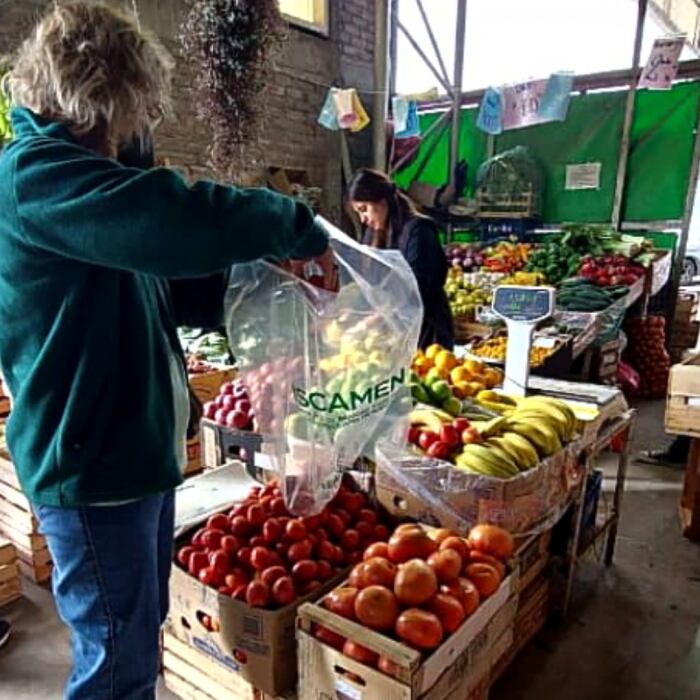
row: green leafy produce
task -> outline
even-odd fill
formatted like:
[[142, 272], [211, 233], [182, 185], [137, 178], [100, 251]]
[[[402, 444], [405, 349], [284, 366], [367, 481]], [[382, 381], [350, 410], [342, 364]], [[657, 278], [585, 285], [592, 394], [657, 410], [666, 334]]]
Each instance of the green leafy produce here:
[[2, 83], [2, 73], [0, 73], [0, 147], [12, 138], [12, 132], [10, 120], [10, 104], [9, 99], [5, 94], [1, 87]]

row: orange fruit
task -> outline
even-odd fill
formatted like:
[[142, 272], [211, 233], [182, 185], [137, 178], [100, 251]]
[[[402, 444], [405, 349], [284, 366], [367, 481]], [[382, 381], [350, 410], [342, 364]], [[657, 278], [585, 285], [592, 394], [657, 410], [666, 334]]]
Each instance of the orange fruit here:
[[483, 375], [482, 380], [486, 387], [490, 389], [500, 384], [503, 378], [502, 374], [498, 369], [489, 368], [485, 370]]
[[435, 357], [435, 366], [448, 372], [454, 368], [459, 364], [457, 359], [452, 352], [445, 350], [441, 350]]
[[432, 359], [422, 356], [424, 357], [417, 358], [414, 363], [414, 368], [419, 376], [424, 376], [433, 365]]
[[430, 359], [433, 360], [439, 352], [445, 350], [438, 344], [431, 344], [425, 351], [425, 356]]
[[472, 375], [466, 367], [462, 366], [457, 366], [450, 371], [450, 381], [455, 385], [460, 382], [468, 382], [472, 380]]
[[454, 394], [457, 398], [462, 399], [466, 398], [472, 395], [470, 392], [470, 382], [460, 381], [453, 384], [452, 388]]
[[464, 362], [464, 366], [473, 374], [478, 375], [482, 375], [486, 368], [485, 364], [475, 360], [469, 359]]

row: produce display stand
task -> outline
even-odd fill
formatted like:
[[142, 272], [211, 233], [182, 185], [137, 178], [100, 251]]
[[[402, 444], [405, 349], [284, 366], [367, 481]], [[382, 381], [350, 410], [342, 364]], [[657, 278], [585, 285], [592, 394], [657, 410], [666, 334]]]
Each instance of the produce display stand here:
[[700, 542], [700, 355], [694, 354], [686, 360], [672, 367], [670, 375], [665, 421], [666, 432], [677, 435], [684, 435], [691, 438], [691, 445], [686, 465], [682, 495], [679, 504], [679, 513], [683, 535], [691, 540]]
[[[636, 416], [636, 410], [629, 410], [602, 427], [593, 441], [585, 446], [582, 452], [582, 462], [585, 466], [584, 476], [581, 480], [579, 491], [574, 501], [574, 530], [570, 543], [567, 564], [568, 570], [562, 612], [564, 616], [568, 613], [578, 561], [585, 555], [589, 548], [602, 538], [606, 537], [604, 560], [605, 566], [610, 566], [613, 560], [629, 458], [629, 440]], [[595, 530], [587, 540], [585, 546], [581, 546], [582, 525], [585, 511], [584, 505], [588, 478], [591, 474], [600, 454], [611, 447], [614, 442], [621, 442], [622, 446], [618, 454], [614, 493], [610, 512], [602, 522], [595, 524]]]

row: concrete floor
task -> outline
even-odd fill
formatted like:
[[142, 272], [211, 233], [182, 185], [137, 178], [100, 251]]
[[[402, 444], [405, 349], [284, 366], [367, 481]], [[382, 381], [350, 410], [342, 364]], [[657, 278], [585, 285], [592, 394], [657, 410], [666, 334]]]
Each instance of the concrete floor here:
[[[597, 563], [594, 551], [580, 568], [572, 609], [565, 623], [551, 624], [521, 654], [494, 689], [491, 700], [700, 700], [700, 547], [680, 538], [676, 510], [682, 476], [681, 471], [631, 464], [614, 567], [606, 570]], [[27, 583], [25, 599], [1, 611], [17, 628], [11, 643], [0, 652], [0, 700], [58, 700], [69, 668], [68, 637], [55, 613], [52, 598], [46, 590]], [[669, 440], [663, 433], [662, 404], [642, 405], [635, 437], [635, 449], [659, 448]], [[169, 700], [175, 696], [162, 689], [158, 700]], [[612, 474], [612, 464], [605, 463], [606, 474]], [[612, 478], [607, 478], [606, 489], [612, 488]]]

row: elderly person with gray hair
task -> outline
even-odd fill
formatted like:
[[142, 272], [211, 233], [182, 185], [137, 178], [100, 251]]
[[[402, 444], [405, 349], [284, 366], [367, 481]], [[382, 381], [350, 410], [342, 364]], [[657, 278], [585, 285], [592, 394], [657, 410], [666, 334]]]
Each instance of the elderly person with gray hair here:
[[59, 613], [72, 632], [73, 670], [66, 689], [67, 699], [153, 699], [158, 669], [159, 630], [168, 608], [168, 583], [173, 547], [174, 489], [181, 481], [188, 410], [185, 369], [166, 279], [212, 275], [236, 262], [265, 258], [284, 260], [318, 256], [330, 280], [334, 263], [326, 237], [304, 205], [266, 190], [238, 189], [205, 181], [190, 184], [168, 169], [139, 170], [114, 160], [121, 144], [149, 133], [168, 111], [172, 61], [162, 46], [126, 15], [102, 5], [86, 2], [59, 2], [50, 9], [18, 51], [3, 87], [11, 98], [14, 138], [0, 155], [0, 367], [14, 400], [6, 438], [23, 488], [32, 504], [54, 561], [53, 587]]

